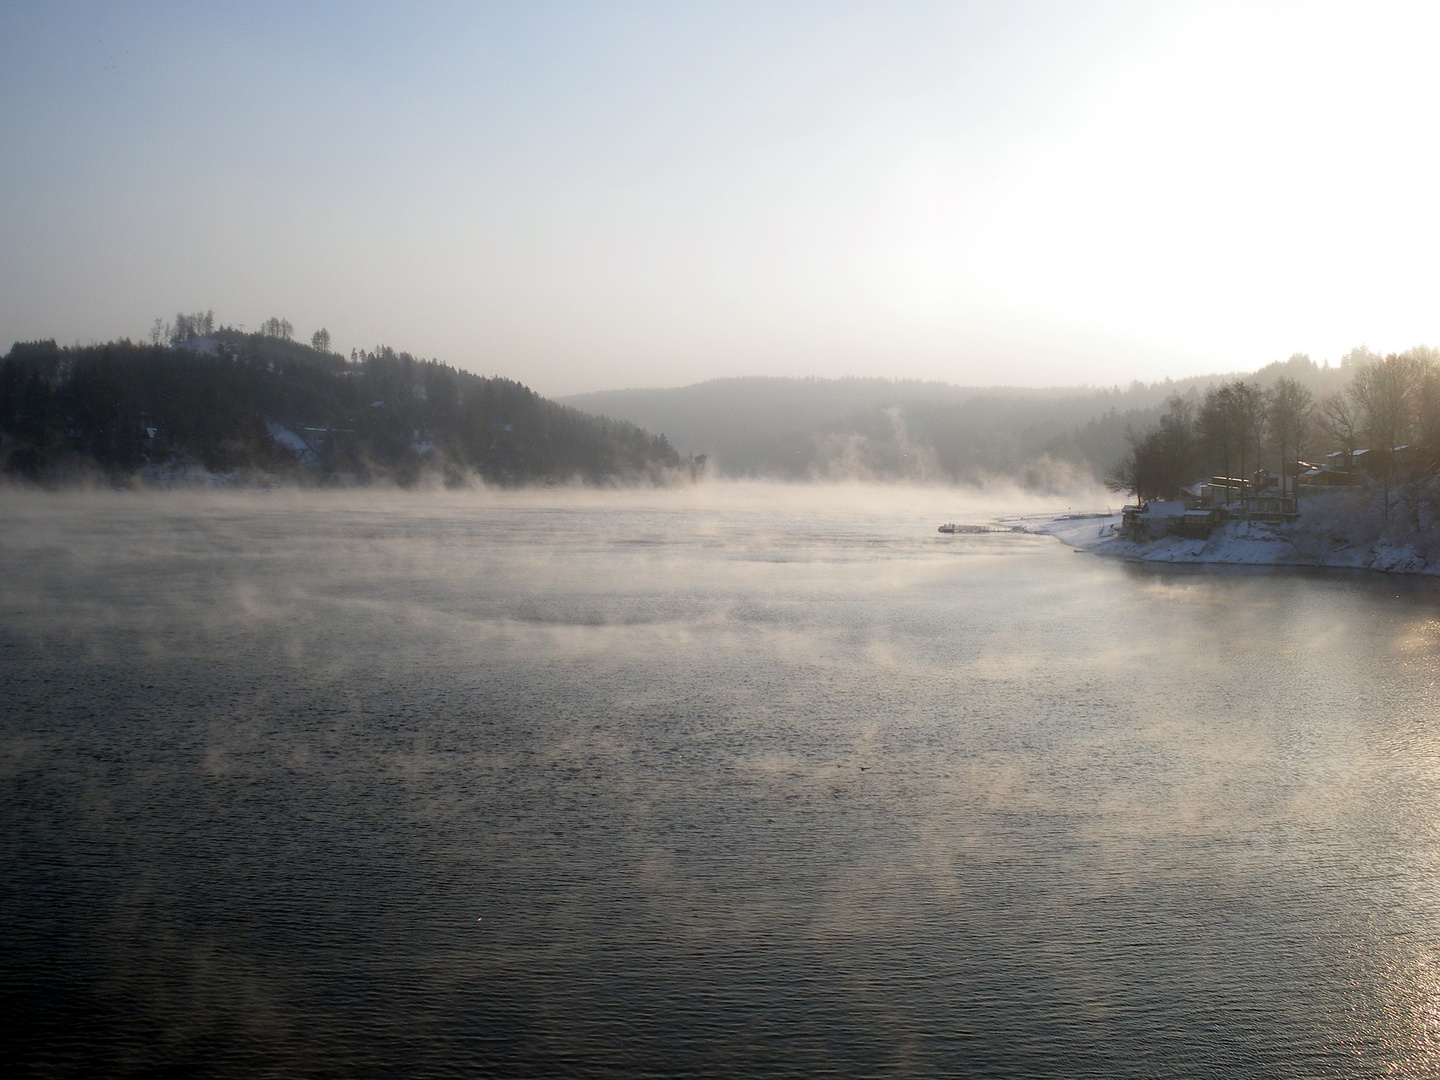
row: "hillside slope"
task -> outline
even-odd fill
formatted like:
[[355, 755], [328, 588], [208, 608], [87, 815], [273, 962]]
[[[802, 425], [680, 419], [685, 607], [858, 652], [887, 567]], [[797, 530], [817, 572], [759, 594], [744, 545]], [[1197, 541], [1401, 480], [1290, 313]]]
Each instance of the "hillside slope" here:
[[[1217, 375], [1122, 388], [1056, 388], [961, 387], [945, 383], [879, 379], [730, 378], [677, 388], [609, 391], [564, 397], [566, 404], [666, 433], [680, 450], [706, 454], [718, 475], [801, 479], [850, 477], [975, 482], [1003, 476], [1038, 489], [1098, 481], [1128, 450], [1126, 430], [1143, 430], [1156, 422], [1170, 396], [1196, 394], [1228, 376]], [[1340, 369], [1319, 367], [1303, 357], [1267, 367], [1252, 378], [1266, 386], [1281, 374], [1300, 379], [1320, 394], [1338, 386]]]
[[503, 485], [577, 480], [588, 483], [655, 482], [696, 472], [702, 463], [684, 460], [667, 441], [626, 422], [601, 419], [541, 397], [516, 381], [482, 377], [385, 348], [346, 359], [279, 338], [224, 330], [168, 347], [119, 341], [97, 346], [59, 348], [53, 341], [15, 345], [0, 364], [0, 465], [12, 475], [47, 483], [97, 473], [113, 481], [134, 477], [158, 481], [189, 473], [348, 483], [380, 480], [411, 483], [428, 474], [454, 484], [472, 477]]

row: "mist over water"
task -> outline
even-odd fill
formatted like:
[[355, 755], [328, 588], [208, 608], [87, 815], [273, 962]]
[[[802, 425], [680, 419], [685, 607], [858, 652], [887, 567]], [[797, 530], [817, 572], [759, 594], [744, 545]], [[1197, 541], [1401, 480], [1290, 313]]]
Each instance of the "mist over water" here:
[[1003, 492], [734, 484], [645, 493], [0, 495], [0, 1000], [7, 1060], [37, 1074], [366, 1075], [559, 1075], [1432, 1076], [1440, 1067], [1440, 738], [1436, 732], [1440, 597], [1434, 582], [1368, 576], [1157, 571], [1077, 554], [1046, 536], [936, 534], [935, 525], [1042, 508]]

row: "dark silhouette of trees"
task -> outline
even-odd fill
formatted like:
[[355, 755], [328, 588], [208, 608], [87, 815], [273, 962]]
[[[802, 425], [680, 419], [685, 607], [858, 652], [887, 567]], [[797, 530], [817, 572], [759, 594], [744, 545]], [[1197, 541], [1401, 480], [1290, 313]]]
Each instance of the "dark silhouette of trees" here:
[[[1393, 490], [1398, 481], [1411, 528], [1419, 532], [1427, 499], [1440, 506], [1440, 351], [1422, 346], [1381, 358], [1365, 349], [1355, 350], [1344, 359], [1350, 385], [1315, 402], [1311, 390], [1290, 375], [1279, 375], [1265, 392], [1241, 379], [1209, 388], [1193, 412], [1176, 400], [1157, 425], [1141, 434], [1130, 433], [1131, 452], [1110, 472], [1106, 482], [1116, 490], [1134, 491], [1142, 498], [1172, 497], [1208, 470], [1247, 478], [1266, 448], [1276, 456], [1284, 490], [1298, 491], [1298, 462], [1317, 435], [1343, 450], [1353, 467], [1356, 454], [1368, 443], [1369, 456], [1362, 472], [1378, 481], [1386, 522], [1391, 518]], [[1309, 359], [1298, 354], [1283, 366], [1304, 373]]]
[[1328, 395], [1319, 402], [1314, 414], [1315, 423], [1323, 433], [1346, 454], [1347, 468], [1353, 467], [1354, 452], [1360, 448], [1362, 436], [1362, 417], [1351, 395], [1345, 390]]
[[1241, 379], [1209, 389], [1196, 414], [1196, 423], [1200, 445], [1212, 469], [1225, 476], [1245, 476], [1249, 468], [1258, 461], [1265, 428], [1266, 413], [1265, 398], [1259, 388]]
[[290, 341], [293, 336], [293, 325], [286, 319], [273, 316], [261, 324], [260, 333], [265, 336], [274, 338], [284, 341]]
[[[388, 477], [406, 483], [432, 468], [454, 483], [471, 474], [502, 485], [577, 479], [593, 483], [660, 479], [697, 462], [682, 458], [663, 436], [559, 405], [508, 379], [481, 377], [385, 347], [357, 354], [354, 361], [272, 335], [212, 329], [213, 348], [198, 350], [119, 341], [100, 346], [57, 348], [54, 341], [15, 345], [0, 363], [0, 462], [8, 471], [38, 480], [56, 480], [87, 468], [119, 479], [164, 462], [191, 462], [213, 472], [243, 470], [316, 479]], [[184, 317], [177, 321], [186, 335], [206, 329], [206, 322]], [[298, 455], [286, 447], [298, 440], [312, 452]], [[277, 429], [291, 434], [277, 442]]]
[[1407, 440], [1415, 426], [1427, 369], [1433, 362], [1412, 352], [1388, 355], [1382, 360], [1358, 369], [1350, 386], [1350, 392], [1363, 416], [1365, 432], [1371, 443], [1372, 451], [1380, 455], [1384, 514], [1388, 521], [1392, 480], [1394, 475], [1394, 449]]
[[1278, 453], [1282, 476], [1293, 474], [1293, 462], [1308, 437], [1313, 406], [1311, 393], [1292, 378], [1280, 376], [1268, 393], [1241, 379], [1210, 388], [1196, 409], [1192, 401], [1175, 396], [1155, 427], [1141, 434], [1130, 433], [1131, 451], [1106, 479], [1113, 490], [1133, 491], [1142, 499], [1180, 497], [1183, 489], [1205, 475], [1207, 468], [1216, 475], [1247, 477], [1252, 466], [1258, 466], [1267, 436]]
[[1186, 484], [1191, 483], [1196, 454], [1194, 408], [1189, 400], [1177, 396], [1170, 398], [1168, 411], [1161, 417], [1156, 427], [1143, 434], [1130, 433], [1131, 451], [1105, 480], [1111, 490], [1131, 492], [1141, 499], [1157, 499], [1178, 498]]
[[311, 343], [311, 347], [318, 352], [325, 353], [329, 353], [331, 344], [331, 336], [326, 328], [322, 327], [312, 335]]
[[1310, 432], [1313, 397], [1310, 391], [1289, 377], [1281, 377], [1265, 395], [1267, 424], [1271, 439], [1277, 451], [1278, 465], [1283, 492], [1291, 478], [1297, 477], [1296, 465]]
[[1231, 475], [1231, 467], [1237, 455], [1239, 437], [1235, 420], [1235, 412], [1233, 383], [1208, 391], [1196, 417], [1197, 431], [1201, 447], [1213, 467], [1218, 465], [1220, 475]]
[[1260, 466], [1262, 450], [1265, 437], [1267, 412], [1265, 395], [1259, 387], [1247, 382], [1240, 381], [1235, 383], [1235, 398], [1236, 422], [1239, 440], [1241, 475], [1246, 476]]
[[[167, 327], [166, 337], [171, 344], [179, 344], [212, 335], [215, 329], [213, 311], [208, 310], [191, 314], [177, 313], [174, 323]], [[152, 340], [157, 338], [160, 324], [158, 319], [152, 330]]]

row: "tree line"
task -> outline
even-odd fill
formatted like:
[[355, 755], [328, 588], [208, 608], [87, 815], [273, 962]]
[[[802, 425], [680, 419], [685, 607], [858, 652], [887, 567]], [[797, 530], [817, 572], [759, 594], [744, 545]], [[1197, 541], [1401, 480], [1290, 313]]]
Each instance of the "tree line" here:
[[[157, 317], [152, 326], [149, 337], [152, 344], [181, 344], [212, 336], [217, 332], [213, 309], [202, 312], [189, 313], [179, 312], [172, 323]], [[259, 334], [287, 342], [294, 338], [294, 325], [288, 320], [275, 315], [261, 323]], [[322, 327], [312, 335], [311, 346], [319, 352], [330, 352], [331, 337], [327, 329]]]
[[1362, 348], [1347, 355], [1341, 365], [1351, 374], [1346, 386], [1319, 398], [1293, 378], [1281, 376], [1267, 389], [1241, 378], [1208, 388], [1203, 395], [1173, 396], [1155, 427], [1128, 435], [1129, 451], [1105, 478], [1109, 487], [1147, 499], [1179, 498], [1186, 487], [1207, 476], [1247, 478], [1262, 469], [1273, 470], [1291, 486], [1307, 457], [1338, 451], [1351, 463], [1359, 450], [1374, 449], [1382, 466], [1374, 471], [1387, 519], [1397, 483], [1409, 484], [1415, 524], [1418, 528], [1421, 488], [1440, 471], [1440, 350], [1421, 346], [1381, 357]]
[[0, 362], [0, 465], [11, 475], [47, 483], [96, 472], [117, 480], [182, 463], [214, 473], [242, 473], [338, 482], [388, 479], [409, 484], [428, 472], [457, 483], [472, 475], [502, 485], [577, 479], [586, 483], [657, 480], [702, 469], [703, 459], [684, 458], [661, 436], [549, 401], [514, 380], [479, 376], [384, 346], [346, 358], [328, 351], [328, 334], [318, 333], [308, 348], [285, 333], [245, 333], [215, 326], [209, 312], [171, 322], [165, 343], [122, 340], [94, 346], [58, 347], [54, 341], [17, 343]]

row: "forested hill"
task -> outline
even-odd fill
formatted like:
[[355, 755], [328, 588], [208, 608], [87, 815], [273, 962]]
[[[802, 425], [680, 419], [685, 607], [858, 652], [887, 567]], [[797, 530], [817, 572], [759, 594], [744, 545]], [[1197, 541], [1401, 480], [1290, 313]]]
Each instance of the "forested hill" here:
[[[1074, 387], [1045, 389], [974, 387], [905, 380], [746, 377], [715, 380], [680, 388], [610, 391], [567, 397], [565, 403], [666, 432], [680, 450], [707, 454], [717, 475], [813, 479], [854, 477], [969, 483], [1004, 477], [1033, 488], [1062, 490], [1100, 480], [1131, 450], [1127, 432], [1144, 430], [1156, 423], [1172, 396], [1195, 397], [1228, 376], [1217, 375], [1119, 388]], [[1318, 397], [1340, 385], [1341, 372], [1297, 355], [1250, 376], [1263, 387], [1285, 374], [1310, 387]]]
[[162, 483], [189, 476], [346, 483], [384, 480], [407, 484], [428, 476], [453, 484], [475, 478], [504, 485], [577, 480], [594, 484], [662, 481], [696, 474], [704, 462], [682, 458], [667, 441], [627, 422], [603, 419], [551, 401], [508, 379], [481, 377], [385, 347], [346, 358], [279, 337], [222, 330], [166, 346], [124, 342], [59, 348], [53, 341], [16, 344], [0, 363], [0, 462], [9, 475], [47, 483], [98, 475], [116, 482], [136, 478]]

